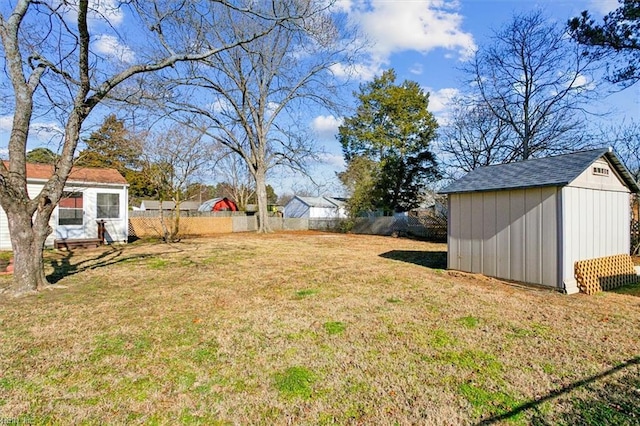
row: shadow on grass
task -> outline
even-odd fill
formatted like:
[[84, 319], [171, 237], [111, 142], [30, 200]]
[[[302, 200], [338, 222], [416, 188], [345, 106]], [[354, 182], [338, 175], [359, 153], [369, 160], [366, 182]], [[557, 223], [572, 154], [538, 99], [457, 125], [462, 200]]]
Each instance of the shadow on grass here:
[[446, 269], [447, 259], [447, 251], [429, 251], [407, 250], [393, 250], [388, 252], [380, 254], [379, 256], [388, 259], [397, 260], [422, 266], [434, 269]]
[[638, 283], [626, 285], [622, 287], [612, 290], [608, 290], [614, 293], [629, 295], [631, 296], [640, 297], [640, 282], [638, 282]]
[[147, 258], [151, 256], [147, 254], [124, 256], [124, 251], [121, 247], [109, 246], [109, 248], [93, 257], [74, 263], [72, 261], [75, 252], [71, 250], [65, 252], [61, 252], [61, 255], [49, 261], [49, 263], [53, 268], [53, 272], [46, 277], [50, 284], [55, 284], [65, 277], [71, 276], [84, 271], [95, 269], [128, 261]]
[[[560, 424], [575, 425], [640, 425], [640, 368], [640, 356], [628, 360], [616, 366], [601, 373], [570, 384], [531, 401], [522, 404], [505, 413], [481, 421], [477, 425], [489, 425], [509, 420], [528, 410], [535, 411], [530, 424], [542, 426]], [[553, 414], [553, 419], [549, 419], [542, 412], [540, 405], [576, 390], [581, 390], [585, 392], [569, 399], [569, 408]], [[618, 377], [607, 380], [607, 378], [616, 373], [621, 373]]]

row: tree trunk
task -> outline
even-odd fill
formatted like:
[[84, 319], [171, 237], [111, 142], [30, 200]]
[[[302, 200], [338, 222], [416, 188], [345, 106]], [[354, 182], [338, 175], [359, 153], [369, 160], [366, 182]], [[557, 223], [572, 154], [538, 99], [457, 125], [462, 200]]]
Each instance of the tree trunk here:
[[262, 169], [255, 170], [256, 196], [258, 203], [258, 233], [264, 233], [271, 232], [268, 219], [268, 204], [266, 186], [266, 171]]
[[40, 209], [32, 219], [27, 208], [19, 207], [6, 210], [14, 258], [14, 270], [13, 281], [7, 292], [13, 296], [17, 296], [41, 290], [49, 284], [46, 279], [44, 271], [43, 251], [46, 238], [52, 231], [48, 224], [52, 209], [48, 208]]

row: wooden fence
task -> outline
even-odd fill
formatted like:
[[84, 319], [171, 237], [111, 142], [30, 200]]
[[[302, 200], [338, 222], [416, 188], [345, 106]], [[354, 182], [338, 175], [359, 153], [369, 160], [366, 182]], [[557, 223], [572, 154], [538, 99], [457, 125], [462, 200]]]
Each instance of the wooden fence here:
[[[359, 218], [354, 221], [343, 219], [312, 219], [269, 217], [269, 227], [274, 231], [285, 230], [315, 230], [339, 232], [347, 231], [359, 234], [382, 235], [411, 235], [433, 240], [442, 241], [446, 240], [446, 225], [434, 224], [430, 225], [411, 217], [383, 217]], [[238, 232], [249, 232], [257, 230], [257, 218], [253, 216], [234, 215], [225, 217], [215, 216], [181, 216], [179, 223], [179, 235], [186, 236], [211, 236], [216, 234]], [[147, 214], [143, 215], [132, 215], [129, 219], [129, 238], [138, 238], [161, 237], [163, 233], [160, 218], [157, 214], [153, 216]], [[172, 216], [164, 216], [165, 223], [168, 228], [173, 227]]]

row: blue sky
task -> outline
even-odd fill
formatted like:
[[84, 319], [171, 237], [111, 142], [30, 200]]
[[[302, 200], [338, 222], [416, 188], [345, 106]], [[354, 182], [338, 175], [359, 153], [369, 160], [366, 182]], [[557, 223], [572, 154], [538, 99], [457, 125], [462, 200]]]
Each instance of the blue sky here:
[[[476, 48], [486, 43], [493, 30], [508, 22], [514, 13], [542, 9], [550, 18], [563, 24], [570, 18], [587, 9], [598, 18], [617, 7], [617, 0], [341, 0], [337, 0], [335, 8], [349, 20], [369, 42], [365, 58], [358, 66], [353, 85], [345, 90], [344, 98], [347, 103], [353, 103], [352, 93], [359, 83], [365, 82], [389, 68], [394, 68], [400, 81], [407, 79], [417, 81], [430, 95], [430, 109], [440, 121], [445, 120], [450, 99], [463, 88], [462, 73], [458, 70], [471, 56]], [[342, 190], [334, 174], [344, 168], [340, 146], [335, 137], [341, 118], [320, 111], [308, 124], [315, 132], [318, 144], [325, 150], [324, 163], [313, 166], [312, 175], [319, 187], [314, 186], [305, 177], [274, 173], [268, 178], [278, 194], [303, 190], [339, 194]], [[122, 37], [118, 39], [108, 33], [108, 26], [95, 21], [91, 24], [94, 51], [123, 64], [135, 62], [137, 52], [143, 52], [135, 36], [135, 26], [124, 11], [108, 7], [116, 0], [94, 0], [94, 4], [99, 4], [103, 14]], [[612, 110], [612, 114], [606, 118], [609, 124], [640, 117], [640, 84], [629, 89], [603, 98], [593, 108], [599, 111]], [[56, 146], [47, 145], [60, 129], [56, 123], [40, 120], [33, 124], [29, 148], [47, 146], [55, 151]], [[6, 147], [11, 123], [11, 114], [0, 114], [0, 150]], [[100, 123], [104, 111], [97, 111], [88, 124]], [[339, 66], [333, 70], [339, 75], [344, 71]]]
[[[457, 1], [383, 0], [368, 2], [344, 0], [341, 4], [372, 42], [371, 57], [375, 59], [362, 66], [361, 76], [366, 80], [388, 68], [394, 68], [400, 81], [406, 79], [416, 81], [430, 94], [430, 109], [442, 123], [446, 119], [449, 100], [463, 88], [463, 74], [459, 69], [477, 47], [487, 43], [494, 31], [509, 21], [514, 14], [540, 9], [551, 19], [563, 24], [587, 8], [597, 19], [618, 6], [617, 0], [461, 0]], [[315, 181], [324, 182], [324, 186], [340, 192], [340, 187], [335, 178], [335, 172], [343, 168], [340, 146], [334, 138], [340, 120], [333, 117], [324, 117], [314, 123], [327, 152], [327, 163], [314, 171]], [[601, 98], [597, 105], [592, 106], [594, 112], [611, 111], [610, 115], [602, 119], [605, 124], [627, 121], [640, 116], [640, 87], [636, 86], [624, 91]], [[288, 183], [284, 179], [281, 186], [286, 187]], [[299, 185], [306, 190], [310, 186]]]

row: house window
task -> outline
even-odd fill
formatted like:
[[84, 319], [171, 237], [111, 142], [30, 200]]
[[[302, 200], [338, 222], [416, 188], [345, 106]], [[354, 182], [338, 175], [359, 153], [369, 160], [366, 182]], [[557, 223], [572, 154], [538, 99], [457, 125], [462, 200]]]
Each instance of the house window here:
[[593, 174], [595, 175], [604, 176], [608, 176], [609, 174], [609, 169], [608, 169], [604, 167], [593, 167]]
[[97, 218], [101, 219], [106, 218], [119, 218], [120, 216], [119, 194], [103, 193], [97, 193]]
[[64, 192], [62, 197], [59, 202], [58, 221], [59, 225], [83, 225], [83, 194], [80, 192]]

